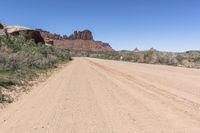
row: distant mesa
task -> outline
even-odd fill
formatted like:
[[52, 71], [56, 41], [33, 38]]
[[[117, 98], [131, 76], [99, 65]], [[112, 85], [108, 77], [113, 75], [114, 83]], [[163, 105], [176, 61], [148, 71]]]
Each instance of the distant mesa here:
[[89, 30], [85, 30], [83, 31], [74, 31], [74, 34], [70, 35], [68, 38], [68, 39], [73, 40], [93, 40], [93, 36], [91, 31]]
[[137, 48], [136, 48], [132, 51], [135, 52], [139, 52], [141, 51]]
[[63, 35], [63, 36], [59, 34], [51, 33], [47, 31], [40, 29], [33, 29], [21, 26], [4, 26], [4, 25], [0, 23], [0, 35], [10, 35], [17, 36], [22, 35], [28, 40], [33, 40], [37, 43], [41, 43], [49, 45], [55, 45], [55, 47], [65, 49], [72, 50], [91, 51], [114, 51], [112, 47], [107, 43], [105, 43], [101, 41], [95, 41], [93, 38], [92, 32], [89, 30], [78, 31], [74, 31], [74, 33], [68, 36], [67, 35]]
[[159, 51], [153, 48], [150, 48], [149, 51]]
[[107, 43], [105, 43], [101, 41], [95, 41], [93, 38], [92, 32], [89, 30], [78, 31], [74, 31], [74, 33], [69, 36], [65, 35], [61, 36], [60, 34], [51, 33], [47, 31], [41, 29], [37, 29], [38, 32], [39, 30], [46, 43], [53, 43], [56, 47], [66, 49], [73, 50], [90, 51], [114, 51], [112, 47]]
[[78, 31], [74, 31], [74, 33], [69, 36], [66, 35], [62, 36], [60, 34], [52, 33], [49, 32], [41, 29], [36, 29], [36, 30], [41, 32], [42, 36], [45, 38], [56, 40], [93, 40], [93, 36], [91, 31], [90, 30]]
[[66, 35], [62, 36], [60, 34], [52, 33], [49, 32], [41, 29], [36, 29], [37, 31], [41, 31], [40, 32], [44, 38], [46, 38], [56, 40], [93, 40], [93, 36], [91, 31], [90, 30], [78, 31], [74, 31], [74, 33], [69, 36]]

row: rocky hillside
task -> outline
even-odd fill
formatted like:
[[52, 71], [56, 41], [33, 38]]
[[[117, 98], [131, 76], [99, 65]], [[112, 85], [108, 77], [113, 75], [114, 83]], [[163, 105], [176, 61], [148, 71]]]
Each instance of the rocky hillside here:
[[57, 48], [62, 48], [72, 50], [90, 51], [113, 51], [113, 50], [110, 46], [109, 44], [101, 42], [101, 41], [85, 40], [55, 40], [54, 42]]
[[92, 51], [114, 51], [111, 46], [107, 43], [106, 43], [99, 41], [95, 41], [93, 38], [92, 32], [90, 30], [78, 31], [74, 31], [74, 33], [68, 36], [66, 35], [62, 36], [58, 34], [54, 34], [47, 31], [45, 31], [41, 29], [37, 29], [38, 32], [39, 30], [46, 43], [54, 44], [56, 47], [65, 49], [74, 50]]
[[42, 43], [44, 44], [45, 42], [39, 31], [29, 28], [21, 26], [10, 26], [4, 25], [0, 23], [0, 36], [9, 36], [7, 35], [17, 36], [21, 35], [22, 36], [27, 40], [32, 40], [36, 43]]
[[82, 31], [74, 31], [74, 34], [70, 35], [69, 37], [65, 36], [66, 39], [73, 40], [93, 40], [93, 36], [91, 31], [89, 30], [86, 30]]
[[58, 48], [66, 49], [70, 50], [74, 50], [93, 51], [105, 51], [103, 52], [110, 51], [114, 51], [111, 46], [107, 43], [106, 43], [99, 41], [95, 41], [93, 38], [92, 32], [90, 30], [78, 31], [74, 31], [74, 33], [68, 36], [69, 35], [63, 35], [63, 36], [59, 34], [51, 33], [47, 31], [40, 29], [33, 29], [21, 26], [10, 26], [4, 25], [0, 23], [0, 36], [5, 35], [11, 35], [15, 36], [22, 35], [27, 39], [25, 40], [34, 40], [36, 44], [37, 43], [46, 43], [48, 46], [48, 44], [53, 45]]

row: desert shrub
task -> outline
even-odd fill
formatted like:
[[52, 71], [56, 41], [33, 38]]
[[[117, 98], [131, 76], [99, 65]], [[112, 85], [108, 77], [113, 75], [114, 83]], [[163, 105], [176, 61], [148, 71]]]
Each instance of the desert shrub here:
[[0, 80], [0, 86], [5, 87], [3, 88], [7, 88], [9, 86], [15, 85], [15, 83], [10, 80], [7, 80], [3, 79], [5, 80]]
[[[27, 41], [23, 36], [13, 37], [14, 36], [10, 36], [8, 37], [0, 37], [0, 70], [7, 71], [11, 71], [15, 73], [15, 75], [19, 80], [24, 79], [31, 79], [35, 75], [35, 71], [56, 67], [56, 64], [62, 61], [66, 61], [71, 60], [71, 57], [68, 51], [54, 48], [56, 47], [50, 46], [50, 47], [40, 43], [36, 44], [35, 42], [31, 40]], [[1, 83], [0, 86], [4, 86]], [[14, 80], [16, 81], [16, 77]], [[1, 79], [1, 74], [0, 77]]]
[[143, 59], [144, 57], [144, 63], [156, 64], [159, 63], [159, 58], [158, 58], [160, 54], [158, 51], [145, 51], [144, 54]]
[[179, 53], [176, 57], [176, 58], [178, 61], [179, 62], [183, 62], [181, 61], [185, 58], [180, 54]]
[[144, 54], [144, 59], [145, 63], [149, 63], [152, 59], [153, 53], [153, 51], [146, 51]]
[[193, 56], [193, 60], [198, 63], [200, 63], [200, 53], [196, 54], [196, 56]]
[[6, 95], [4, 94], [0, 91], [0, 103], [2, 103], [6, 101]]
[[[54, 46], [48, 47], [42, 44], [37, 44], [32, 41], [27, 41], [21, 36], [17, 37], [10, 37], [7, 39], [1, 39], [1, 44], [5, 46], [6, 46], [12, 50], [12, 53], [8, 55], [6, 67], [10, 69], [15, 69], [34, 68], [47, 68], [52, 66], [58, 62], [62, 60], [62, 61], [71, 59], [71, 57], [69, 53], [63, 50], [57, 49]], [[4, 60], [6, 59], [2, 59], [0, 60]]]
[[9, 89], [14, 88], [11, 86], [18, 85], [23, 85], [27, 83], [28, 81], [32, 80], [36, 77], [37, 77], [39, 72], [44, 72], [49, 69], [52, 68], [56, 67], [57, 63], [71, 60], [71, 57], [69, 51], [58, 49], [52, 46], [48, 46], [39, 43], [37, 44], [32, 40], [27, 41], [23, 36], [13, 37], [15, 36], [0, 36], [0, 103], [8, 102], [12, 102], [12, 100], [10, 96], [3, 93], [2, 94], [1, 88]]
[[199, 63], [200, 63], [200, 57], [199, 57], [194, 60]]
[[134, 54], [133, 57], [133, 61], [136, 62], [140, 62], [140, 55], [136, 54]]
[[13, 100], [9, 95], [5, 94], [3, 94], [0, 90], [0, 103], [4, 103], [5, 102], [9, 103], [13, 102]]
[[16, 52], [22, 49], [23, 46], [25, 46], [26, 42], [25, 38], [23, 36], [19, 36], [17, 37], [11, 36], [7, 37], [3, 36], [4, 37], [0, 37], [0, 41], [1, 47], [4, 46], [9, 48], [12, 49], [13, 52]]

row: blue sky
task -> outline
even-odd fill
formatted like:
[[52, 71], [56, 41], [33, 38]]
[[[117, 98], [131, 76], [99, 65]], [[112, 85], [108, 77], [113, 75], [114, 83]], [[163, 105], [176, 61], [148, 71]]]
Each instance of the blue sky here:
[[62, 34], [70, 34], [75, 30], [91, 29], [93, 32], [95, 39], [110, 43], [114, 49], [119, 50], [125, 49], [130, 50], [134, 49], [136, 47], [143, 50], [153, 47], [159, 50], [168, 51], [183, 51], [195, 49], [196, 50], [200, 50], [200, 0], [1, 0], [0, 17], [0, 21], [13, 25], [21, 25], [36, 28], [42, 28], [49, 31]]

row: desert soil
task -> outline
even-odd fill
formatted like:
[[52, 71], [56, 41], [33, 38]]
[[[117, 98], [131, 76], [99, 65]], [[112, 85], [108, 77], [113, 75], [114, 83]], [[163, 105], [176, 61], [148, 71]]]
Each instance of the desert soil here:
[[200, 133], [200, 70], [157, 65], [138, 64], [132, 63], [85, 58], [77, 58], [71, 62], [54, 74], [44, 82], [34, 86], [31, 92], [25, 95], [21, 96], [19, 100], [11, 104], [4, 109], [0, 111], [0, 132], [3, 133]]

